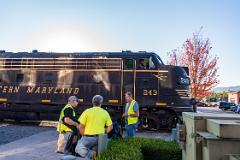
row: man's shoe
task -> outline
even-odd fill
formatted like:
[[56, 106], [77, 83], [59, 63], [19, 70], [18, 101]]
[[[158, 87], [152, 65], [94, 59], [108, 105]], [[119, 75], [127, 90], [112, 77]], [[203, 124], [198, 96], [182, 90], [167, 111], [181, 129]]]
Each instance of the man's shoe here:
[[54, 152], [61, 154], [63, 154], [63, 151], [57, 151], [57, 150]]
[[92, 159], [95, 160], [97, 157], [97, 152], [93, 150], [93, 155]]

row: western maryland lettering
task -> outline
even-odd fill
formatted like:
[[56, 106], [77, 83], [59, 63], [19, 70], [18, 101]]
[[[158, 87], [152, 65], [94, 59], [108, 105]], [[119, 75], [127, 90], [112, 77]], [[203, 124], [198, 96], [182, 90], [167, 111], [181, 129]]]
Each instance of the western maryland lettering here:
[[24, 93], [24, 92], [28, 94], [62, 94], [77, 95], [79, 92], [79, 88], [68, 88], [60, 87], [62, 88], [54, 87], [36, 86], [29, 86], [25, 87], [15, 86], [0, 86], [0, 93], [20, 93], [18, 92]]
[[0, 93], [18, 93], [19, 92], [20, 88], [19, 86], [0, 86]]
[[79, 93], [79, 88], [64, 88], [48, 87], [36, 87], [28, 86], [27, 89], [27, 93], [43, 94], [73, 94], [75, 95]]

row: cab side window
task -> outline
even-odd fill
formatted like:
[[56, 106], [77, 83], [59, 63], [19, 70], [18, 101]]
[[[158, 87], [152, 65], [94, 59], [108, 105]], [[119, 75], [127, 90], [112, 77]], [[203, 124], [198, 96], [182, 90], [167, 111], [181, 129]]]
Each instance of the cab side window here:
[[148, 69], [147, 63], [148, 59], [146, 58], [141, 58], [137, 60], [137, 69], [142, 70]]
[[155, 69], [155, 66], [152, 60], [152, 57], [147, 57], [149, 58], [141, 58], [137, 59], [137, 68], [138, 70], [142, 70]]
[[133, 59], [125, 59], [124, 62], [124, 69], [133, 69], [134, 67], [134, 63]]

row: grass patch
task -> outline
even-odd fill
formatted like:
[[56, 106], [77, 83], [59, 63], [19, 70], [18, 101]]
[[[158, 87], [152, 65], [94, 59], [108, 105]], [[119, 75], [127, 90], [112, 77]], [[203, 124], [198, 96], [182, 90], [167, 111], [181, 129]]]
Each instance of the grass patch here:
[[139, 137], [135, 137], [133, 138], [123, 139], [111, 140], [108, 145], [108, 148], [102, 152], [102, 154], [96, 159], [99, 160], [180, 160], [182, 159], [181, 154], [182, 156], [181, 151], [177, 143], [162, 140], [158, 139], [152, 139]]

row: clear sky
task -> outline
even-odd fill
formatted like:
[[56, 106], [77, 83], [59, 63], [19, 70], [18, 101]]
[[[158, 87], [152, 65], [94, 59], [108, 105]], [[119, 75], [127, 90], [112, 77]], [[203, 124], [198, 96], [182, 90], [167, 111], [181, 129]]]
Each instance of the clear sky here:
[[124, 50], [141, 51], [151, 51], [155, 52], [161, 56], [165, 63], [167, 60], [167, 52], [181, 46], [186, 39], [191, 36], [193, 32], [197, 32], [203, 25], [202, 35], [207, 38], [210, 38], [213, 49], [211, 53], [219, 55], [219, 71], [218, 71], [220, 83], [218, 86], [227, 86], [240, 85], [240, 71], [238, 70], [240, 58], [240, 0], [204, 0], [200, 1], [186, 0], [104, 0], [21, 0], [0, 0], [0, 50], [13, 51], [13, 52], [24, 51], [30, 51], [35, 48], [41, 51], [67, 52], [88, 51], [120, 51]]

